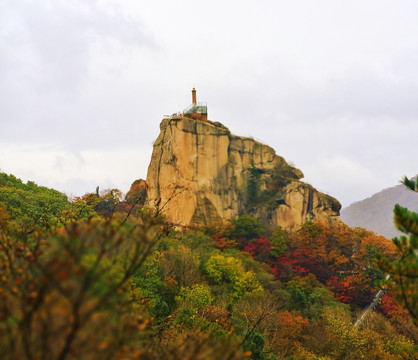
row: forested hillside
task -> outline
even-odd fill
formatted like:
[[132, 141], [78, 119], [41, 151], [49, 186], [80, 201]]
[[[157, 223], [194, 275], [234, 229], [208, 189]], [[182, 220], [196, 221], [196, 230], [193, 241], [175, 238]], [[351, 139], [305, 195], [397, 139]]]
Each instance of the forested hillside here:
[[30, 181], [25, 184], [23, 182], [12, 175], [8, 175], [4, 173], [0, 173], [0, 202], [5, 205], [12, 220], [19, 220], [20, 223], [28, 225], [32, 223], [41, 226], [49, 228], [57, 226], [60, 217], [63, 211], [71, 206], [66, 196], [58, 191], [37, 185]]
[[398, 203], [402, 206], [406, 207], [413, 211], [418, 211], [418, 197], [411, 191], [407, 189], [404, 185], [400, 184], [383, 190], [366, 199], [356, 202], [341, 210], [341, 219], [350, 226], [360, 226], [390, 238], [401, 235], [399, 231], [397, 231], [393, 223], [393, 208], [394, 204]]
[[384, 238], [364, 229], [344, 226], [332, 227], [309, 221], [297, 231], [289, 233], [280, 228], [266, 229], [259, 219], [244, 214], [227, 226], [176, 231], [164, 220], [164, 204], [152, 209], [142, 207], [144, 190], [136, 183], [124, 201], [117, 189], [87, 194], [71, 202], [59, 192], [29, 183], [25, 184], [11, 175], [0, 174], [0, 353], [6, 359], [255, 359], [259, 360], [366, 359], [417, 359], [418, 330], [407, 310], [395, 302], [395, 293], [386, 292], [377, 308], [361, 326], [355, 327], [354, 322], [382, 286], [385, 274], [375, 261], [378, 253], [390, 262], [399, 258], [395, 246]]

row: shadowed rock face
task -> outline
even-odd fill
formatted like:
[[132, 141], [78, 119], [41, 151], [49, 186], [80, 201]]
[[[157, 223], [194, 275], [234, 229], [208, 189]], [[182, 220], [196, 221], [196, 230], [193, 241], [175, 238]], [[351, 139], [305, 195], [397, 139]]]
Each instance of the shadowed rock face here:
[[227, 223], [245, 213], [261, 218], [267, 225], [274, 226], [279, 225], [287, 230], [294, 230], [308, 220], [318, 220], [323, 222], [340, 223], [338, 216], [341, 205], [336, 199], [317, 191], [311, 186], [300, 181], [303, 176], [301, 171], [291, 166], [271, 148], [252, 139], [232, 135], [226, 127], [219, 123], [203, 122], [185, 118], [165, 119], [160, 124], [161, 131], [155, 143], [147, 176], [147, 205], [153, 207], [158, 205], [168, 220], [179, 226], [193, 226], [216, 225]]

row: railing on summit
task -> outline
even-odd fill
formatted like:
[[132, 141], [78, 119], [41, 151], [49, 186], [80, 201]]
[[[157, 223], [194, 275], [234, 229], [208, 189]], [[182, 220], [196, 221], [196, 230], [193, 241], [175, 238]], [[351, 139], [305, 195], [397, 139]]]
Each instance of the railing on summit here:
[[196, 104], [192, 104], [185, 109], [183, 110], [184, 114], [197, 113], [207, 114], [207, 103], [205, 102], [200, 102]]

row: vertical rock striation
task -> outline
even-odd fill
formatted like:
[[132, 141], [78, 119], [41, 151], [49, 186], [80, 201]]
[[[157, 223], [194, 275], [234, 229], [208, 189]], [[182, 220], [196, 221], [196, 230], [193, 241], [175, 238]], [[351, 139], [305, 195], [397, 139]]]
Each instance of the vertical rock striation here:
[[249, 213], [260, 218], [267, 224], [273, 226], [279, 225], [288, 230], [293, 230], [308, 220], [336, 223], [340, 222], [338, 217], [341, 206], [337, 200], [316, 190], [311, 186], [300, 181], [303, 176], [301, 171], [291, 166], [270, 147], [249, 138], [232, 135], [228, 129], [220, 123], [204, 122], [186, 118], [169, 118], [162, 121], [160, 125], [161, 132], [154, 144], [153, 152], [147, 175], [147, 206], [158, 206], [169, 221], [176, 225], [186, 227], [191, 226], [216, 225], [226, 223], [244, 213]]

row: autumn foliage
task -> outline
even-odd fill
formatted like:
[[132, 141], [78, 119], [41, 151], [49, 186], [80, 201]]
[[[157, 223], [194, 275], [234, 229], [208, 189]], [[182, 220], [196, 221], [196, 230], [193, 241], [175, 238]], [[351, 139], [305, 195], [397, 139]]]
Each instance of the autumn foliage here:
[[[0, 201], [0, 357], [7, 359], [192, 359], [196, 360], [219, 359], [289, 360], [320, 359], [416, 359], [418, 334], [409, 314], [397, 301], [397, 293], [386, 292], [366, 326], [359, 328], [353, 326], [358, 313], [368, 304], [384, 282], [385, 274], [376, 264], [376, 255], [397, 261], [395, 248], [391, 242], [364, 229], [343, 227], [336, 228], [317, 223], [309, 222], [292, 234], [280, 228], [268, 229], [249, 214], [237, 219], [230, 226], [207, 228], [205, 232], [190, 231], [180, 232], [174, 230], [155, 209], [145, 209], [140, 203], [145, 185], [142, 181], [134, 185], [125, 200], [118, 190], [96, 191], [70, 201], [56, 192], [30, 184], [26, 185], [14, 178], [3, 176], [0, 185], [0, 194], [8, 193]], [[21, 199], [30, 201], [24, 205]]]

